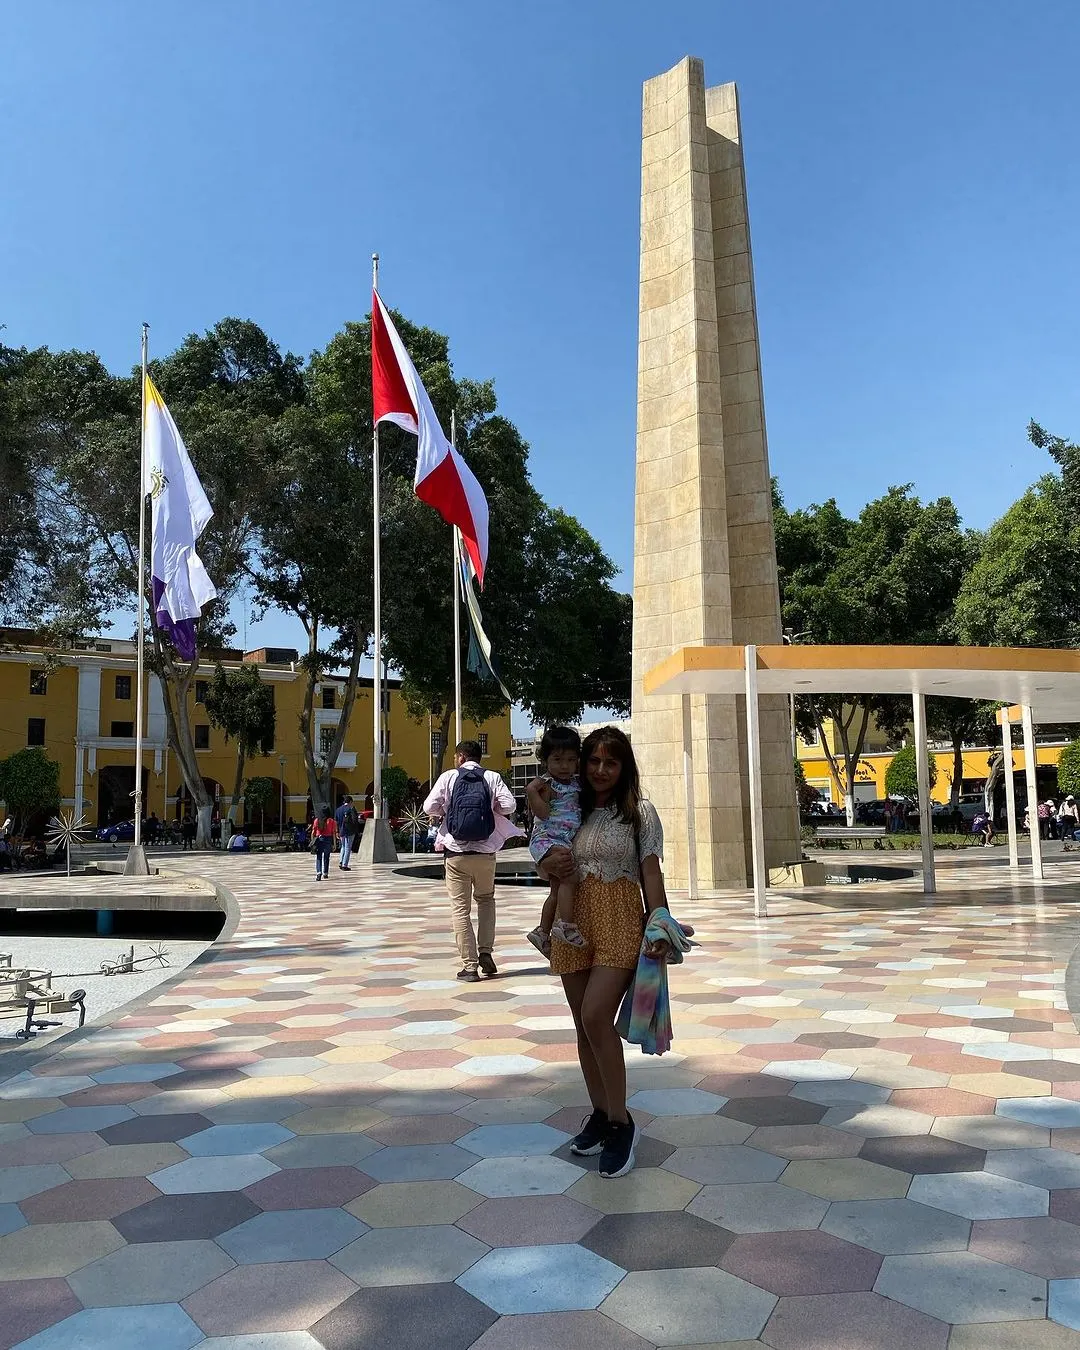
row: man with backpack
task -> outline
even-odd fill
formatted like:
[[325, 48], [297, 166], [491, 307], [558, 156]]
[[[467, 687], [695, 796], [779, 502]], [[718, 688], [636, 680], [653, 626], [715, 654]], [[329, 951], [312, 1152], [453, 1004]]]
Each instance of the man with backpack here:
[[[521, 832], [511, 823], [517, 805], [514, 796], [499, 774], [481, 769], [482, 748], [475, 741], [462, 741], [455, 747], [455, 768], [440, 775], [423, 805], [424, 812], [439, 824], [434, 848], [444, 853], [446, 886], [450, 899], [455, 939], [462, 965], [457, 978], [475, 983], [480, 977], [478, 970], [490, 977], [498, 973], [492, 955], [495, 931], [495, 856], [507, 839]], [[473, 925], [472, 907], [476, 903], [476, 930]]]
[[335, 819], [340, 840], [340, 848], [339, 869], [350, 870], [349, 864], [354, 841], [359, 826], [359, 819], [350, 795], [346, 794], [335, 812]]

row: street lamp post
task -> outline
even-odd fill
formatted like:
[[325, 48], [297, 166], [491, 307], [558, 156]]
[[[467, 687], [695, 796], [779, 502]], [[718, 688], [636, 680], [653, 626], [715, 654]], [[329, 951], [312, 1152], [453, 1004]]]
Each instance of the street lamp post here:
[[283, 840], [284, 795], [284, 774], [287, 761], [286, 756], [279, 756], [279, 765], [280, 769], [279, 782], [280, 795], [279, 796], [279, 843]]
[[[789, 696], [792, 753], [793, 761], [798, 758], [795, 698], [794, 690]], [[785, 630], [782, 634], [782, 640], [785, 645], [793, 645], [801, 639], [812, 636], [809, 631], [795, 633]]]

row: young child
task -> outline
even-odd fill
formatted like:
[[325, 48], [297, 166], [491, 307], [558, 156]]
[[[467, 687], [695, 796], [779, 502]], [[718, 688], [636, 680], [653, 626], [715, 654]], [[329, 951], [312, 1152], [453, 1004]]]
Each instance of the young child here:
[[574, 921], [574, 905], [577, 887], [577, 877], [560, 881], [546, 870], [545, 861], [555, 849], [570, 850], [581, 821], [578, 769], [581, 742], [578, 733], [570, 728], [556, 727], [546, 731], [541, 741], [540, 758], [545, 773], [528, 785], [526, 793], [534, 821], [529, 847], [539, 873], [550, 881], [551, 887], [538, 927], [527, 935], [529, 941], [549, 958], [552, 939], [583, 947], [585, 940]]

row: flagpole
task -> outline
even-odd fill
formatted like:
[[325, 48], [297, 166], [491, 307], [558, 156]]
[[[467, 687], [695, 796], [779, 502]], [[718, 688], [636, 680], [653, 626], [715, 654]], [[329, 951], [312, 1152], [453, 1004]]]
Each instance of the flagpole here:
[[[373, 821], [382, 818], [382, 651], [380, 519], [380, 463], [379, 424], [375, 423], [373, 433], [373, 572], [374, 594], [373, 619], [373, 687], [374, 722], [373, 798]], [[378, 292], [379, 253], [372, 253], [373, 292]]]
[[141, 351], [141, 401], [139, 491], [139, 544], [137, 594], [137, 669], [135, 747], [134, 838], [134, 847], [140, 849], [142, 838], [143, 786], [144, 650], [146, 517], [145, 500], [146, 418], [146, 390], [148, 343], [148, 323], [142, 323]]
[[[463, 740], [461, 650], [461, 616], [460, 609], [461, 587], [461, 566], [460, 531], [456, 524], [452, 529], [453, 584], [454, 682], [456, 745]], [[450, 442], [452, 447], [456, 449], [456, 409], [451, 414], [451, 427]]]

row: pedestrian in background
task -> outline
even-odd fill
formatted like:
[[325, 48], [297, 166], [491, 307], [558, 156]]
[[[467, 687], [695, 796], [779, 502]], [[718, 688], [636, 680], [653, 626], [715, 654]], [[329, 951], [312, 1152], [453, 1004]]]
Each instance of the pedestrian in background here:
[[315, 858], [315, 880], [319, 881], [328, 877], [329, 861], [337, 831], [336, 823], [327, 806], [319, 810], [312, 823], [311, 834]]
[[343, 870], [351, 870], [349, 864], [355, 836], [358, 825], [358, 816], [351, 796], [346, 793], [335, 813], [335, 818], [341, 845], [340, 849], [339, 868]]
[[[513, 821], [517, 800], [498, 773], [481, 769], [482, 749], [476, 741], [462, 741], [455, 747], [455, 768], [441, 774], [422, 806], [424, 813], [439, 823], [434, 849], [444, 853], [446, 889], [450, 900], [455, 941], [462, 964], [456, 978], [477, 983], [481, 971], [488, 977], [498, 974], [492, 953], [495, 935], [495, 855], [508, 839], [522, 834]], [[476, 909], [476, 929], [471, 918], [474, 901]]]

